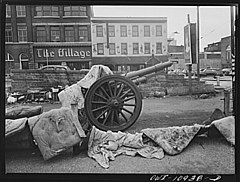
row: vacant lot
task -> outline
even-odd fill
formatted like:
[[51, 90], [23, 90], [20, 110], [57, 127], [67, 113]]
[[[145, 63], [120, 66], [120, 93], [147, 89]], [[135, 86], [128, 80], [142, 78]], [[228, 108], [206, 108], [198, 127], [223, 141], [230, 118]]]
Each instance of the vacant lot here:
[[[104, 169], [94, 160], [87, 156], [87, 151], [83, 150], [79, 155], [73, 157], [71, 149], [49, 161], [44, 161], [40, 153], [31, 151], [10, 151], [6, 152], [6, 172], [11, 173], [136, 173], [159, 174], [235, 174], [235, 148], [231, 146], [225, 139], [221, 137], [215, 138], [197, 137], [190, 144], [183, 152], [175, 156], [170, 156], [166, 155], [162, 160], [152, 159], [147, 159], [139, 156], [133, 157], [123, 155], [119, 156], [113, 161], [110, 162], [110, 169]], [[195, 96], [179, 96], [173, 97], [144, 99], [142, 112], [139, 118], [133, 126], [129, 128], [126, 132], [134, 133], [139, 131], [144, 128], [151, 128], [188, 125], [196, 123], [200, 124], [209, 117], [216, 107], [223, 111], [223, 94], [219, 94], [219, 95], [205, 99], [196, 99]], [[61, 104], [43, 104], [44, 111], [61, 107]]]

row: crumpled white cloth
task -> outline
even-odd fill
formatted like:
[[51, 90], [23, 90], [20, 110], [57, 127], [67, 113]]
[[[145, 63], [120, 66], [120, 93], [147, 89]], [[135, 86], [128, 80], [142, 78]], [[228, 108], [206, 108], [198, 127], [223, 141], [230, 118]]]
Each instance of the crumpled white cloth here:
[[113, 74], [111, 70], [106, 66], [102, 65], [93, 65], [85, 77], [79, 81], [77, 83], [70, 86], [61, 91], [58, 95], [60, 101], [63, 107], [66, 107], [71, 108], [71, 105], [78, 105], [78, 109], [82, 109], [84, 106], [84, 98], [82, 93], [81, 88], [90, 88], [91, 85], [97, 80], [103, 76]]
[[156, 147], [155, 148], [154, 144], [149, 141], [148, 140], [148, 145], [147, 143], [143, 141], [143, 134], [141, 133], [132, 134], [128, 133], [124, 133], [120, 131], [118, 132], [107, 131], [107, 132], [99, 130], [94, 125], [93, 127], [89, 138], [88, 147], [88, 156], [94, 159], [104, 168], [109, 168], [109, 161], [111, 160], [115, 160], [115, 157], [121, 154], [130, 155], [130, 156], [134, 156], [138, 154], [146, 158], [154, 158], [161, 159], [165, 156], [164, 155], [162, 148]]

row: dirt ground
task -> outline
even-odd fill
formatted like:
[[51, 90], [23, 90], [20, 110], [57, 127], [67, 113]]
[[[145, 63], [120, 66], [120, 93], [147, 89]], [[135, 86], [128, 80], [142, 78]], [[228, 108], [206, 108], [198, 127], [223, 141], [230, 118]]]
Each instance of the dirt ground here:
[[[40, 153], [33, 151], [7, 151], [5, 155], [5, 165], [7, 173], [104, 173], [113, 174], [117, 173], [152, 174], [235, 174], [235, 148], [230, 145], [223, 137], [212, 138], [204, 137], [196, 137], [183, 152], [175, 156], [170, 156], [166, 154], [164, 158], [160, 160], [156, 159], [147, 159], [139, 156], [133, 157], [123, 155], [117, 156], [115, 160], [110, 162], [110, 166], [108, 169], [104, 169], [94, 160], [87, 156], [87, 151], [83, 150], [79, 155], [75, 156], [72, 155], [72, 149], [70, 149], [64, 153], [48, 161], [44, 161]], [[220, 94], [206, 99], [196, 99], [195, 96], [178, 96], [162, 98], [149, 98], [143, 99], [143, 106], [141, 115], [134, 125], [127, 129], [125, 132], [135, 133], [145, 128], [151, 128], [175, 126], [190, 125], [196, 123], [200, 124], [209, 117], [216, 107], [223, 111], [224, 104], [223, 97], [223, 93]], [[61, 104], [43, 104], [44, 111], [61, 107]]]

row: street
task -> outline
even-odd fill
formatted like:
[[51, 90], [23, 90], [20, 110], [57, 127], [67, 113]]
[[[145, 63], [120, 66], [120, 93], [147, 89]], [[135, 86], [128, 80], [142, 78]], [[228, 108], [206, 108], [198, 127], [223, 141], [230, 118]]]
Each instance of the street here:
[[[71, 148], [62, 154], [53, 158], [48, 161], [44, 161], [41, 155], [38, 151], [25, 150], [25, 151], [20, 150], [6, 151], [5, 158], [6, 172], [9, 173], [122, 173], [165, 174], [235, 174], [235, 148], [230, 145], [223, 137], [214, 138], [202, 137], [196, 137], [183, 152], [175, 156], [170, 156], [166, 154], [163, 159], [149, 159], [138, 156], [132, 157], [123, 155], [117, 156], [115, 160], [110, 162], [110, 167], [107, 169], [102, 168], [95, 160], [88, 157], [86, 149], [81, 151], [79, 155], [73, 156]], [[212, 96], [207, 99], [198, 99], [193, 96], [178, 96], [162, 98], [163, 99], [153, 98], [143, 99], [143, 107], [141, 115], [134, 125], [127, 129], [125, 132], [134, 133], [138, 132], [142, 129], [147, 128], [151, 128], [175, 126], [191, 125], [196, 123], [200, 124], [209, 117], [216, 107], [223, 111], [223, 93], [221, 93], [216, 96]], [[60, 108], [62, 104], [43, 104], [43, 110], [46, 111], [55, 108]]]

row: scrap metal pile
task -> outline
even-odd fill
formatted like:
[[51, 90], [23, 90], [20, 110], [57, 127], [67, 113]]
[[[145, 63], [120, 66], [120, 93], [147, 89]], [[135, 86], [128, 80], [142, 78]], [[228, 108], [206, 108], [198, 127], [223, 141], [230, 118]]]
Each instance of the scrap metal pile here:
[[[225, 117], [200, 125], [196, 124], [189, 126], [181, 126], [162, 128], [148, 128], [144, 129], [139, 133], [131, 134], [122, 131], [132, 125], [137, 119], [141, 111], [141, 96], [138, 92], [136, 87], [129, 78], [112, 74], [111, 70], [107, 66], [95, 65], [83, 79], [76, 83], [66, 88], [58, 94], [62, 107], [59, 109], [53, 109], [47, 112], [42, 112], [42, 105], [35, 108], [21, 106], [6, 110], [6, 116], [5, 121], [6, 125], [5, 130], [6, 146], [17, 139], [24, 130], [29, 142], [35, 142], [41, 153], [45, 161], [55, 156], [60, 154], [75, 145], [81, 145], [84, 140], [88, 139], [88, 156], [96, 160], [103, 168], [109, 168], [109, 160], [114, 160], [117, 155], [123, 154], [133, 156], [137, 154], [147, 158], [153, 158], [162, 159], [165, 153], [169, 155], [176, 155], [182, 152], [196, 136], [202, 135], [207, 133], [210, 134], [212, 128], [216, 128], [232, 145], [235, 145], [235, 119], [233, 116]], [[79, 116], [79, 110], [84, 109], [92, 127], [87, 138], [87, 131], [83, 129], [82, 120]], [[82, 89], [87, 89], [87, 94], [84, 96]], [[132, 75], [139, 80], [139, 73]], [[169, 64], [165, 64], [162, 68], [169, 66]]]

